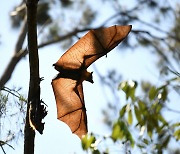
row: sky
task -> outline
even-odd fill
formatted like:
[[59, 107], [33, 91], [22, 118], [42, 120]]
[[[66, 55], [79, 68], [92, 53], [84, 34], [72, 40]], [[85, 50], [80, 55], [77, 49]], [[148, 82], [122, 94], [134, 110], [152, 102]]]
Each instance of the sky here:
[[[60, 152], [65, 154], [78, 153], [86, 153], [82, 151], [80, 139], [75, 135], [73, 135], [67, 125], [57, 120], [56, 115], [56, 107], [55, 100], [52, 89], [51, 84], [52, 79], [56, 76], [57, 72], [51, 65], [56, 62], [63, 53], [61, 48], [56, 44], [41, 49], [39, 50], [40, 68], [40, 76], [45, 78], [41, 83], [41, 96], [43, 100], [48, 106], [48, 114], [44, 121], [45, 121], [45, 127], [43, 135], [36, 133], [35, 146], [35, 154], [48, 154], [53, 152], [53, 154], [59, 154], [59, 150]], [[127, 50], [121, 54], [116, 54], [121, 50], [125, 50], [119, 46], [121, 48], [116, 48], [108, 54], [107, 58], [103, 57], [96, 62], [95, 62], [94, 66], [91, 66], [87, 69], [92, 72], [95, 65], [99, 71], [104, 75], [109, 70], [114, 69], [118, 70], [123, 75], [123, 79], [127, 80], [129, 79], [139, 81], [143, 80], [150, 81], [158, 85], [162, 83], [159, 79], [159, 75], [156, 67], [154, 64], [158, 61], [153, 56], [153, 59], [150, 52], [146, 52], [140, 48], [136, 51], [132, 50]], [[107, 105], [107, 101], [98, 78], [97, 74], [94, 73], [93, 76], [94, 80], [94, 84], [84, 82], [83, 85], [88, 118], [88, 126], [89, 132], [93, 132], [101, 135], [105, 134], [109, 135], [110, 131], [103, 123], [102, 109], [105, 109]], [[1, 12], [0, 17], [0, 21], [4, 21], [0, 25], [1, 42], [0, 47], [0, 57], [4, 57], [0, 59], [1, 64], [0, 69], [0, 77], [9, 60], [11, 55], [12, 56], [17, 37], [18, 37], [18, 31], [12, 29], [9, 20], [8, 14], [9, 12], [15, 4], [19, 4], [17, 0], [13, 1], [14, 2], [4, 1], [0, 8]], [[8, 87], [23, 87], [22, 93], [28, 94], [29, 75], [28, 56], [20, 61], [16, 67], [11, 80], [7, 84]], [[97, 26], [101, 24], [104, 20], [111, 16], [114, 12], [112, 10], [108, 10], [108, 14], [107, 15], [108, 3], [101, 8], [99, 19], [98, 17], [93, 24], [93, 26]], [[7, 154], [23, 153], [23, 139], [21, 139], [16, 146], [15, 143], [15, 150], [5, 147]], [[94, 9], [98, 9], [101, 4], [95, 0], [91, 2], [94, 3]], [[109, 99], [112, 100], [113, 98], [109, 95], [108, 91], [104, 91]], [[138, 28], [138, 25], [133, 25], [134, 29]], [[126, 3], [127, 1], [123, 0], [122, 3]], [[123, 102], [123, 97], [119, 100]], [[177, 98], [173, 98], [171, 99], [177, 100]], [[117, 87], [114, 88], [117, 90]]]

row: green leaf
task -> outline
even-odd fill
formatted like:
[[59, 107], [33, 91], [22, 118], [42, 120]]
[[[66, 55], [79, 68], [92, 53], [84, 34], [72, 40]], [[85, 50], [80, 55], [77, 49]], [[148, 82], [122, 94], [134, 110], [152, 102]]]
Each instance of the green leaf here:
[[120, 84], [120, 88], [125, 92], [126, 96], [126, 101], [127, 99], [128, 101], [130, 88], [127, 81], [125, 81]]
[[128, 124], [131, 125], [133, 121], [132, 111], [131, 108], [128, 112]]
[[131, 81], [127, 81], [121, 82], [118, 89], [122, 89], [125, 93], [126, 95], [126, 99], [127, 101], [130, 97], [132, 100], [133, 101], [135, 101], [136, 97], [135, 96], [135, 91], [137, 86], [137, 82], [133, 81], [129, 80]]
[[147, 124], [147, 131], [150, 138], [152, 138], [152, 133], [153, 129], [149, 121]]
[[142, 119], [141, 117], [141, 113], [137, 106], [135, 104], [134, 109], [135, 115], [138, 122], [139, 123], [141, 123]]
[[127, 86], [127, 81], [124, 81], [120, 83], [118, 89], [121, 90], [122, 90], [126, 93], [128, 85]]
[[113, 127], [113, 129], [112, 133], [111, 138], [115, 141], [119, 139], [122, 139], [124, 135], [122, 129], [121, 131], [121, 127], [119, 123], [120, 122], [116, 122]]
[[163, 116], [159, 114], [158, 117], [158, 118], [164, 125], [168, 125], [167, 121], [165, 120]]
[[129, 93], [129, 97], [132, 99], [133, 103], [136, 99], [135, 94], [135, 90], [137, 89], [133, 88], [130, 88]]
[[92, 143], [94, 143], [96, 140], [94, 136], [90, 135], [86, 134], [88, 135], [86, 135], [83, 137], [81, 142], [82, 146], [83, 149], [86, 150], [90, 148]]
[[92, 153], [93, 154], [100, 154], [100, 151], [96, 149], [97, 150], [93, 150]]
[[146, 106], [144, 102], [140, 100], [139, 99], [138, 104], [140, 111], [144, 111], [146, 108]]
[[142, 81], [141, 86], [142, 90], [146, 93], [148, 93], [150, 89], [151, 85], [149, 82]]
[[180, 126], [180, 122], [176, 123], [171, 126], [174, 128]]
[[137, 146], [141, 149], [145, 148], [145, 146], [141, 144], [137, 144]]
[[121, 129], [123, 133], [123, 138], [127, 139], [126, 140], [130, 141], [131, 147], [134, 147], [134, 143], [135, 145], [134, 140], [131, 134], [128, 129], [128, 128], [124, 122], [123, 121], [119, 121], [119, 124]]
[[124, 115], [126, 110], [127, 105], [124, 105], [120, 111], [120, 117], [121, 119]]
[[160, 112], [162, 108], [162, 105], [158, 103], [157, 102], [155, 112], [157, 113], [161, 113]]
[[133, 101], [137, 100], [136, 99], [135, 95], [135, 91], [137, 86], [137, 82], [135, 81], [130, 80], [129, 82], [128, 80], [129, 89], [128, 94], [129, 96], [132, 100]]
[[169, 134], [164, 140], [161, 145], [164, 147], [162, 148], [166, 148], [170, 140], [171, 136]]
[[166, 87], [164, 87], [162, 92], [161, 95], [161, 99], [164, 101], [167, 99], [168, 91]]
[[152, 86], [149, 91], [149, 98], [151, 101], [154, 100], [157, 95], [158, 91], [156, 88], [157, 87]]
[[135, 143], [133, 138], [132, 137], [131, 133], [128, 131], [128, 134], [126, 136], [127, 140], [129, 140], [131, 145], [131, 147], [135, 147], [134, 146]]
[[134, 147], [134, 143], [135, 144], [131, 134], [128, 129], [128, 128], [124, 122], [123, 121], [119, 121], [115, 123], [113, 127], [113, 131], [111, 137], [114, 141], [119, 140], [117, 139], [123, 140], [121, 139], [125, 139], [129, 141], [130, 141], [131, 146]]
[[143, 139], [143, 141], [147, 146], [149, 143], [150, 142], [146, 139]]
[[176, 140], [180, 140], [180, 129], [176, 130], [174, 133], [174, 137], [175, 135]]

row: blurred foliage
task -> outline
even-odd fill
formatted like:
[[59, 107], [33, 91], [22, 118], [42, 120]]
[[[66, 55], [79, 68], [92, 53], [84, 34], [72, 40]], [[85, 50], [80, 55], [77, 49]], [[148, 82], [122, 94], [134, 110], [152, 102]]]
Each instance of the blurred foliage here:
[[96, 138], [92, 135], [85, 135], [82, 139], [82, 143], [81, 141], [83, 150], [89, 151], [88, 150], [89, 148], [92, 153], [93, 154], [100, 154], [99, 150], [97, 150], [96, 143]]
[[180, 5], [178, 6], [177, 7], [177, 13], [176, 17], [175, 24], [171, 31], [172, 31], [172, 35], [177, 39], [178, 39], [178, 41], [174, 40], [175, 39], [169, 38], [168, 42], [169, 40], [169, 48], [173, 55], [173, 59], [174, 57], [178, 62], [180, 58], [180, 29], [179, 31], [180, 27]]
[[[113, 126], [111, 138], [114, 140], [112, 141], [117, 141], [119, 138], [119, 140], [130, 141], [131, 146], [134, 147], [134, 139], [133, 139], [131, 134], [129, 130], [128, 129], [128, 125], [123, 121], [119, 119]], [[128, 119], [129, 117], [129, 113], [132, 111], [128, 112]], [[126, 122], [129, 123], [129, 122], [130, 121]]]
[[63, 7], [69, 7], [71, 4], [72, 6], [73, 0], [60, 0], [61, 3]]
[[[127, 103], [120, 108], [118, 119], [114, 123], [111, 129], [112, 133], [108, 138], [112, 139], [115, 142], [121, 141], [121, 144], [130, 143], [131, 148], [138, 147], [141, 152], [144, 153], [151, 147], [148, 153], [163, 153], [164, 149], [165, 151], [172, 140], [179, 142], [180, 140], [180, 122], [168, 121], [167, 122], [166, 117], [161, 110], [168, 108], [167, 104], [168, 100], [169, 89], [173, 83], [180, 84], [180, 79], [178, 76], [169, 80], [163, 85], [158, 87], [147, 82], [141, 82], [141, 96], [137, 96], [136, 93], [139, 87], [137, 82], [132, 80], [128, 81], [124, 81], [119, 84], [119, 90], [124, 92], [126, 99]], [[93, 139], [93, 142], [87, 141], [83, 145], [96, 143], [96, 139], [93, 135], [89, 138]], [[88, 145], [85, 149], [90, 148], [92, 145]], [[180, 110], [176, 111], [180, 115]], [[107, 149], [111, 150], [111, 147], [107, 147]], [[105, 142], [105, 136], [102, 142]], [[101, 150], [100, 147], [96, 149]], [[85, 142], [84, 140], [81, 142]]]
[[17, 89], [10, 89], [6, 87], [4, 87], [0, 92], [0, 137], [1, 135], [0, 142], [0, 146], [6, 146], [6, 145], [12, 148], [14, 148], [9, 144], [13, 143], [10, 141], [17, 140], [18, 142], [18, 138], [23, 136], [24, 133], [23, 130], [25, 119], [26, 103], [27, 101], [25, 97], [21, 94], [20, 93], [21, 88]]
[[[160, 86], [155, 85], [150, 82], [125, 81], [121, 82], [118, 88], [125, 96], [126, 103], [121, 106], [115, 89], [116, 85], [122, 80], [120, 75], [117, 75], [116, 70], [109, 71], [106, 77], [96, 71], [102, 85], [103, 89], [106, 85], [111, 91], [114, 98], [115, 105], [109, 101], [107, 108], [103, 113], [105, 118], [104, 120], [111, 130], [110, 136], [104, 136], [100, 138], [93, 134], [85, 136], [82, 141], [82, 146], [84, 150], [94, 153], [110, 153], [111, 149], [108, 145], [112, 144], [119, 148], [119, 144], [123, 148], [125, 152], [129, 151], [133, 148], [137, 147], [143, 152], [149, 151], [151, 153], [162, 153], [168, 146], [171, 141], [176, 140], [179, 144], [180, 134], [180, 124], [176, 121], [167, 121], [164, 110], [167, 112], [175, 112], [178, 114], [180, 113], [167, 107], [174, 102], [169, 102], [169, 93], [175, 93], [180, 94], [179, 74], [180, 58], [180, 4], [171, 5], [168, 1], [162, 0], [158, 1], [154, 0], [135, 0], [133, 5], [127, 6], [123, 4], [121, 0], [99, 0], [102, 8], [94, 9], [94, 3], [90, 1], [80, 0], [76, 1], [72, 0], [51, 0], [53, 1], [41, 0], [38, 5], [38, 14], [37, 19], [40, 43], [59, 42], [55, 40], [64, 41], [60, 44], [62, 48], [67, 48], [83, 34], [87, 29], [96, 24], [100, 11], [105, 5], [112, 9], [114, 14], [106, 19], [93, 28], [99, 28], [107, 25], [122, 24], [133, 24], [133, 29], [130, 36], [124, 41], [121, 47], [128, 48], [133, 51], [140, 48], [148, 52], [152, 51], [154, 57], [155, 57], [160, 74], [160, 79], [166, 80], [166, 83]], [[22, 128], [26, 103], [26, 98], [20, 94], [19, 90], [4, 88], [0, 93], [0, 124], [6, 123], [7, 128], [3, 127], [3, 132], [1, 126], [1, 131], [4, 136], [2, 143], [6, 143], [14, 139], [19, 133], [23, 134]], [[10, 13], [10, 19], [12, 27], [17, 29], [21, 27], [23, 21], [26, 15], [26, 5], [24, 0], [20, 4], [14, 7]], [[12, 117], [17, 121], [15, 130], [11, 128]], [[98, 147], [104, 142], [108, 142], [103, 147], [108, 147], [102, 150]], [[178, 154], [179, 149], [173, 151]], [[69, 36], [61, 39], [65, 35]], [[15, 113], [11, 112], [12, 108]], [[78, 31], [80, 32], [74, 33], [70, 33]]]
[[[21, 24], [21, 23], [25, 17], [26, 15], [26, 5], [23, 1], [20, 5], [14, 7], [13, 11], [10, 12], [11, 21], [13, 29], [14, 28], [18, 28]], [[48, 12], [50, 8], [49, 7], [50, 3], [48, 2], [41, 2], [38, 4], [37, 15], [37, 24], [40, 25], [47, 24], [51, 23], [51, 17]]]
[[[128, 48], [128, 47], [132, 48], [140, 46], [146, 48], [147, 46], [151, 48], [159, 57], [158, 63], [162, 73], [166, 73], [166, 66], [175, 71], [176, 69], [176, 65], [179, 65], [179, 61], [180, 55], [179, 46], [180, 38], [179, 33], [180, 7], [178, 4], [175, 11], [169, 3], [163, 3], [164, 0], [158, 1], [150, 0], [152, 1], [141, 0], [137, 0], [133, 7], [129, 9], [122, 5], [120, 1], [116, 0], [114, 1], [102, 1], [102, 5], [108, 3], [110, 7], [116, 11], [114, 15], [103, 22], [99, 27], [104, 26], [107, 24], [120, 24], [125, 25], [131, 23], [132, 25], [136, 25], [140, 24], [145, 27], [145, 31], [140, 28], [134, 29], [131, 35], [134, 33], [134, 44], [130, 43], [131, 39], [127, 38], [122, 45], [123, 47]], [[65, 34], [70, 31], [86, 28], [90, 26], [95, 20], [99, 12], [93, 8], [93, 4], [87, 2], [89, 1], [80, 0], [76, 1], [70, 0], [57, 0], [51, 1], [43, 0], [38, 3], [38, 11], [37, 22], [41, 29], [47, 29], [41, 32], [42, 37], [41, 38], [42, 42], [52, 41]], [[26, 5], [23, 0], [19, 5], [14, 7], [10, 14], [12, 25], [14, 27], [19, 27], [25, 16], [26, 12]], [[169, 31], [163, 29], [163, 27], [158, 25], [164, 24], [165, 18], [169, 22], [176, 23], [171, 26]], [[65, 41], [61, 43], [62, 47], [66, 48], [73, 43], [72, 36], [68, 36], [70, 41]], [[141, 13], [145, 12], [147, 9], [149, 12], [149, 20], [152, 22], [148, 22], [141, 17]], [[174, 58], [172, 63], [171, 58]], [[153, 32], [151, 32], [153, 28]]]

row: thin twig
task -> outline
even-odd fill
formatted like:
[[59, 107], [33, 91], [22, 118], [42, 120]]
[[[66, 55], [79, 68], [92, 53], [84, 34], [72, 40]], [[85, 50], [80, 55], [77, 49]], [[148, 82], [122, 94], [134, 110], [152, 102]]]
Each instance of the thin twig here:
[[152, 34], [148, 31], [142, 30], [132, 30], [131, 32], [136, 34], [141, 33], [142, 33], [146, 34], [155, 39], [163, 41], [167, 38], [163, 37], [159, 37]]
[[1, 148], [4, 154], [6, 154], [6, 153], [2, 145], [0, 145]]
[[167, 106], [166, 107], [167, 110], [175, 113], [180, 114], [180, 111], [172, 109]]
[[21, 98], [19, 96], [12, 92], [12, 90], [6, 87], [4, 87], [1, 89], [9, 93], [18, 98]]
[[[24, 99], [21, 99], [21, 94], [19, 94], [18, 92], [7, 87], [4, 87], [1, 90], [3, 90], [13, 95], [13, 96], [17, 97], [18, 99], [21, 99], [23, 101], [27, 103], [27, 100]], [[17, 93], [17, 94], [14, 94]], [[14, 91], [12, 92], [12, 91]], [[13, 93], [14, 92], [14, 93]], [[18, 94], [18, 95], [17, 95]]]
[[13, 146], [12, 146], [6, 142], [2, 141], [0, 141], [0, 145], [3, 146], [3, 145], [7, 145], [13, 149], [14, 150], [15, 150]]

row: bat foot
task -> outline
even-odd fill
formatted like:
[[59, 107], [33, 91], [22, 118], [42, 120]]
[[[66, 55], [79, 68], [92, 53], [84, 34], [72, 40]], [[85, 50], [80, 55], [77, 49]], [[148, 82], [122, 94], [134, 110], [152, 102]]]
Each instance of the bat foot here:
[[44, 77], [40, 77], [39, 79], [39, 83], [44, 80]]

